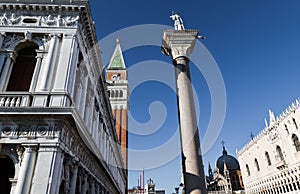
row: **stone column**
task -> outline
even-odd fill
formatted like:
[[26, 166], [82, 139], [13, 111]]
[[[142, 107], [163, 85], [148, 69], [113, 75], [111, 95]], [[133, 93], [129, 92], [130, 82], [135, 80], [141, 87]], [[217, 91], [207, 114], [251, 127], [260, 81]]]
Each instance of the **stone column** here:
[[89, 181], [90, 185], [90, 194], [95, 194], [95, 181], [93, 177], [90, 177]]
[[31, 187], [31, 183], [35, 166], [37, 154], [37, 145], [24, 145], [25, 149], [23, 156], [23, 160], [22, 161], [20, 170], [18, 178], [17, 183], [15, 190], [15, 194], [25, 194], [29, 193]]
[[10, 71], [11, 73], [12, 67], [13, 65], [11, 64], [15, 63], [17, 56], [16, 52], [12, 51], [10, 51], [6, 54], [5, 58], [6, 56], [5, 64], [4, 62], [2, 67], [0, 64], [1, 69], [0, 70], [0, 90], [6, 90], [6, 87], [9, 81]]
[[4, 32], [0, 32], [0, 50], [2, 47], [3, 43], [6, 36], [6, 33]]
[[206, 194], [205, 177], [203, 166], [197, 122], [192, 88], [189, 64], [189, 57], [193, 50], [198, 32], [194, 30], [165, 30], [163, 36], [163, 40], [162, 49], [163, 53], [171, 57], [172, 60], [175, 67], [175, 76], [177, 88], [178, 111], [180, 128], [183, 172], [185, 194]]
[[81, 189], [81, 194], [86, 194], [88, 187], [88, 174], [84, 174], [83, 179], [83, 185]]
[[76, 162], [73, 164], [72, 171], [71, 183], [70, 188], [70, 194], [75, 194], [76, 190], [77, 177], [78, 171], [78, 165]]
[[37, 82], [39, 73], [41, 68], [42, 62], [44, 55], [44, 51], [38, 50], [36, 50], [37, 54], [36, 59], [37, 59], [36, 66], [33, 76], [32, 81], [32, 85], [31, 83], [30, 90], [28, 91], [33, 92], [34, 92], [34, 91], [36, 87]]
[[48, 52], [45, 63], [42, 65], [44, 65], [41, 69], [41, 71], [39, 77], [39, 82], [38, 86], [39, 91], [46, 91], [49, 89], [48, 87], [50, 79], [51, 67], [55, 64], [53, 64], [55, 61], [55, 56], [56, 48], [58, 41], [58, 35], [54, 34], [51, 39], [51, 40]]

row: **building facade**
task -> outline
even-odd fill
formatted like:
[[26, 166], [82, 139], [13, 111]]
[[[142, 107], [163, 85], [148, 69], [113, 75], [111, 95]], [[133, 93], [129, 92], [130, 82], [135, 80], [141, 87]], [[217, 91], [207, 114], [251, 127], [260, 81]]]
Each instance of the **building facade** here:
[[271, 194], [288, 193], [300, 193], [300, 144], [299, 140], [300, 134], [300, 103], [298, 99], [291, 106], [278, 117], [276, 119], [273, 112], [269, 110], [270, 119], [268, 123], [266, 120], [266, 127], [262, 130], [260, 134], [253, 138], [247, 145], [237, 152], [238, 157], [241, 167], [246, 193], [251, 194], [266, 194], [273, 193]]
[[8, 194], [64, 193], [73, 194], [77, 193], [106, 194], [125, 193], [127, 180], [127, 176], [123, 169], [125, 168], [119, 143], [104, 77], [100, 54], [88, 0], [57, 0], [53, 1], [29, 0], [1, 0], [0, 5], [0, 129], [0, 183], [1, 193]]

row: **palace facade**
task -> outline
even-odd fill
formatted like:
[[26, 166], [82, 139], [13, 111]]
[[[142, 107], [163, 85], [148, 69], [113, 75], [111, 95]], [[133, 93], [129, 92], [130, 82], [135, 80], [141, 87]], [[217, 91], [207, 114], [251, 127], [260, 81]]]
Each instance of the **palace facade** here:
[[240, 162], [246, 194], [261, 194], [300, 193], [300, 144], [299, 140], [300, 134], [300, 103], [298, 99], [293, 104], [286, 109], [280, 116], [276, 118], [273, 112], [269, 110], [270, 119], [268, 123], [266, 120], [266, 127], [262, 130], [260, 134], [255, 137], [245, 146], [237, 152], [239, 162]]

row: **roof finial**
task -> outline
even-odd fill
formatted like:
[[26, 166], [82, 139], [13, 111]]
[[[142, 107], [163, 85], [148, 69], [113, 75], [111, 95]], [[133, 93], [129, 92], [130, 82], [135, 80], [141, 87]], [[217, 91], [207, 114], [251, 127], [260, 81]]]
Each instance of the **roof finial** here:
[[120, 39], [118, 37], [116, 40], [117, 45], [118, 44], [120, 44]]
[[223, 155], [227, 155], [228, 154], [225, 148], [225, 141], [223, 139], [222, 142], [221, 142], [223, 146]]

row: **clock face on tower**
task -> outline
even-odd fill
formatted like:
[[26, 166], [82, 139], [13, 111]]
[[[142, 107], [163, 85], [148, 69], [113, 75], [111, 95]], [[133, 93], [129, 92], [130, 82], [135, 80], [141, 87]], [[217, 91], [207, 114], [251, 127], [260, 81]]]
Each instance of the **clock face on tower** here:
[[113, 74], [111, 78], [113, 82], [114, 81], [120, 80], [120, 74]]

